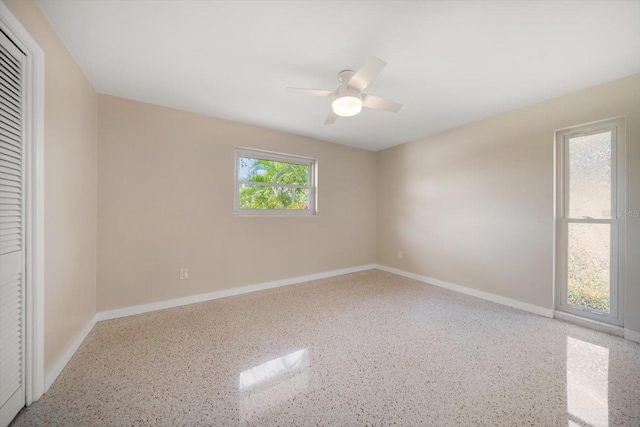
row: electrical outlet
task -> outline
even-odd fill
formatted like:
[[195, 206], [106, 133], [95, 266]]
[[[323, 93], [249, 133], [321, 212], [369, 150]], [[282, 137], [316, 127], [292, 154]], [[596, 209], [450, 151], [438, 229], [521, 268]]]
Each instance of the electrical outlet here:
[[399, 259], [403, 259], [403, 251], [398, 251], [397, 254], [397, 258]]
[[180, 280], [184, 280], [188, 279], [189, 275], [188, 274], [188, 269], [186, 268], [180, 268], [180, 271], [179, 276]]

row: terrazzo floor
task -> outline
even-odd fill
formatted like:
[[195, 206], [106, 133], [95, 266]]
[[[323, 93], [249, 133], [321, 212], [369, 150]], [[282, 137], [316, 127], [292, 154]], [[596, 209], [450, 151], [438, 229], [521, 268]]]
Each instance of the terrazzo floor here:
[[624, 339], [520, 311], [381, 271], [374, 270], [98, 323], [46, 395], [20, 413], [11, 425], [211, 426], [402, 425], [431, 426], [468, 425], [491, 426], [640, 426], [640, 346]]

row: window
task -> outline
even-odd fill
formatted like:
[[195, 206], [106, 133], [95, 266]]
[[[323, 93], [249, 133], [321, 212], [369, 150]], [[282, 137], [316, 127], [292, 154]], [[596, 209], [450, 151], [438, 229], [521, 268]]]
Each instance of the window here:
[[624, 247], [622, 240], [624, 233], [624, 120], [618, 119], [580, 126], [556, 132], [557, 154], [557, 212], [556, 309], [608, 323], [621, 324], [621, 296], [622, 286], [620, 262]]
[[316, 210], [316, 160], [308, 158], [254, 150], [238, 149], [236, 153], [235, 200], [235, 210], [237, 214], [254, 215], [314, 215]]

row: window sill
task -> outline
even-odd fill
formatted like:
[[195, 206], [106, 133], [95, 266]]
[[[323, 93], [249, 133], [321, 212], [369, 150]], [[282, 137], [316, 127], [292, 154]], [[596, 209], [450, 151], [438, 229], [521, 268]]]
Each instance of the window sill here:
[[562, 311], [554, 310], [554, 319], [560, 320], [569, 323], [580, 326], [599, 331], [622, 337], [624, 337], [624, 328], [614, 325], [590, 319], [567, 313]]

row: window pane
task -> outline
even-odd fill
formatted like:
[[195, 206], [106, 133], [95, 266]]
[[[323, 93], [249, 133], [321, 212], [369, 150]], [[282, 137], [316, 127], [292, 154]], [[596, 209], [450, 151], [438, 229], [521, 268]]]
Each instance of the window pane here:
[[298, 210], [309, 210], [309, 188], [297, 188], [279, 187], [245, 184], [241, 184], [239, 192], [239, 209], [275, 209]]
[[609, 313], [610, 289], [610, 224], [603, 224], [569, 223], [568, 246], [568, 303]]
[[297, 164], [244, 157], [239, 157], [238, 172], [238, 179], [242, 181], [262, 182], [266, 182], [278, 184], [287, 184], [308, 185], [309, 181], [309, 166]]
[[608, 218], [612, 217], [611, 206], [611, 177], [612, 173], [611, 164], [611, 131], [585, 136], [574, 137], [569, 139], [569, 205], [570, 209], [569, 217], [574, 218], [590, 217], [595, 218]]

